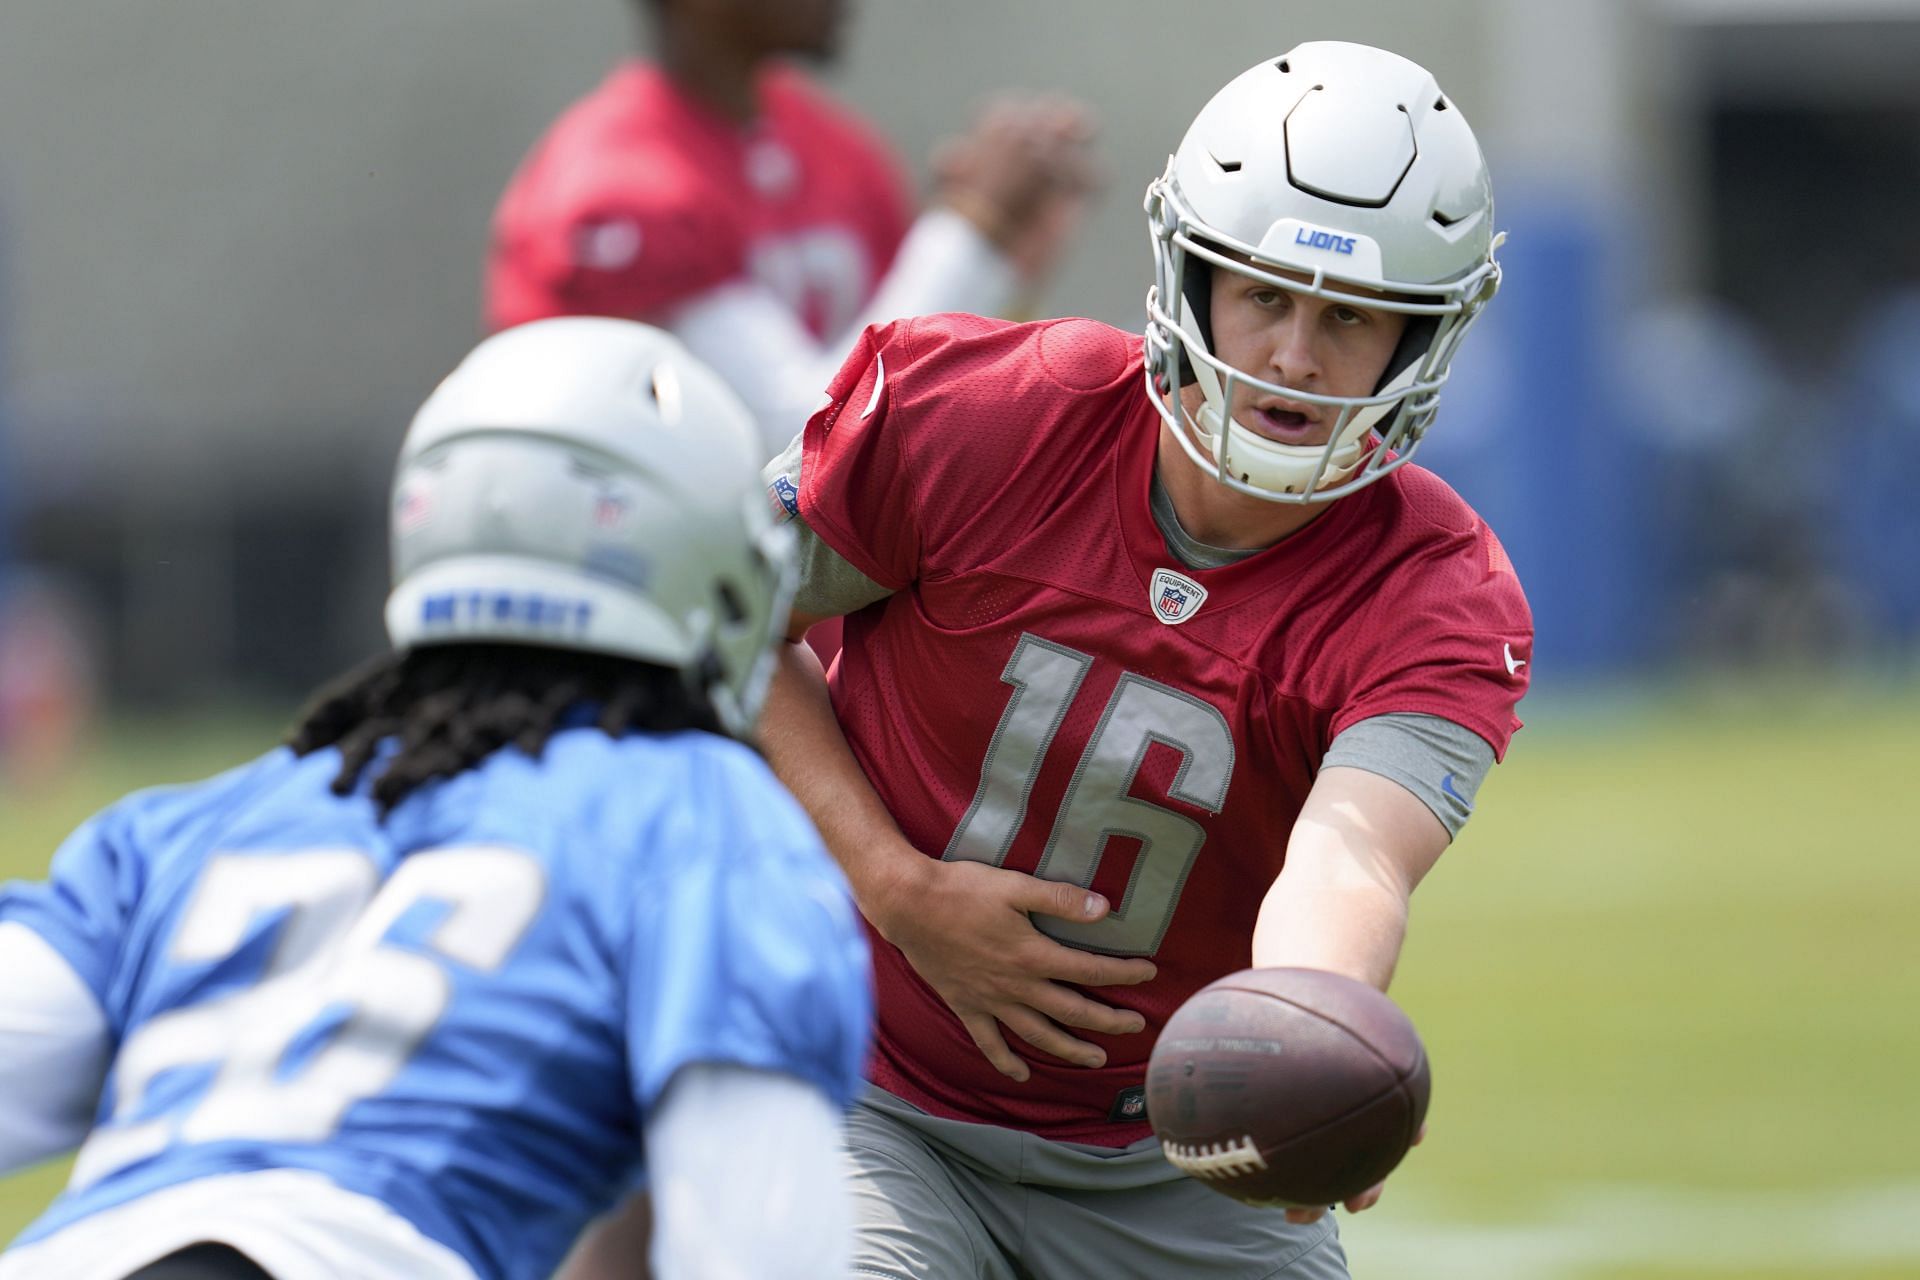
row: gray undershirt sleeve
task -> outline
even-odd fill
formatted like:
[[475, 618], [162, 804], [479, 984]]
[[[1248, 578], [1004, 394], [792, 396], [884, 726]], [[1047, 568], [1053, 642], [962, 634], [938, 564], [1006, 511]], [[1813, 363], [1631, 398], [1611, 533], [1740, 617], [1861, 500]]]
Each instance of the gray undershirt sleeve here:
[[774, 504], [777, 519], [791, 524], [797, 539], [798, 585], [792, 607], [795, 612], [818, 618], [845, 616], [893, 593], [864, 574], [825, 543], [798, 514], [798, 498], [802, 461], [802, 436], [796, 435], [788, 446], [763, 469], [762, 478], [768, 489], [769, 501]]
[[1336, 736], [1320, 765], [1358, 768], [1399, 783], [1422, 801], [1454, 837], [1458, 835], [1472, 812], [1476, 792], [1494, 763], [1493, 748], [1476, 733], [1442, 717], [1410, 713], [1388, 713], [1357, 722]]

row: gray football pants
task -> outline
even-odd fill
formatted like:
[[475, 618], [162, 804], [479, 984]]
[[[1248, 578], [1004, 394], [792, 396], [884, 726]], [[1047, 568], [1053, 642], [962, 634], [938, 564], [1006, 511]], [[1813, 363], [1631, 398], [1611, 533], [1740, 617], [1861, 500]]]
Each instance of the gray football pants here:
[[1181, 1175], [1164, 1161], [1152, 1140], [1118, 1151], [1052, 1142], [1013, 1130], [936, 1119], [872, 1087], [848, 1118], [847, 1139], [853, 1173], [856, 1275], [870, 1280], [1348, 1280], [1346, 1263], [1331, 1213], [1309, 1227], [1289, 1224], [1280, 1211], [1242, 1206]]

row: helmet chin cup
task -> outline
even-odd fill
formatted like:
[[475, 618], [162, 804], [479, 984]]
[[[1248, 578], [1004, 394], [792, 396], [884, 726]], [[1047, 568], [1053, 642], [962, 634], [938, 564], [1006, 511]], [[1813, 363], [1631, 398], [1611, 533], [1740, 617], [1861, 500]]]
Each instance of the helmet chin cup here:
[[[1227, 418], [1218, 402], [1206, 400], [1193, 427], [1207, 458], [1207, 469], [1234, 487], [1258, 485], [1265, 496], [1276, 491], [1290, 501], [1315, 501], [1313, 495], [1348, 480], [1364, 459], [1369, 432], [1366, 411], [1354, 414], [1325, 445], [1290, 445], [1269, 439], [1240, 421]], [[1292, 396], [1300, 393], [1282, 387]]]

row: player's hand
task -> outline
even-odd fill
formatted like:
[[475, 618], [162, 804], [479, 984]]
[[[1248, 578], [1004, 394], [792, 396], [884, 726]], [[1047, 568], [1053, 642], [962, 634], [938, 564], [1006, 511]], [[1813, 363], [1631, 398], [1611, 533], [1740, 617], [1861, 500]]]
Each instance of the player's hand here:
[[1046, 279], [1072, 246], [1092, 201], [1094, 186], [1090, 185], [1060, 186], [1053, 191], [1005, 249], [1021, 279], [1033, 288]]
[[[1356, 1196], [1344, 1201], [1342, 1207], [1351, 1213], [1357, 1213], [1373, 1207], [1381, 1198], [1384, 1190], [1384, 1181]], [[1288, 1222], [1304, 1225], [1314, 1223], [1327, 1212], [1327, 1208], [1291, 1208], [1284, 1211]], [[1426, 1137], [1426, 1126], [1423, 1122], [1411, 1144], [1416, 1146]]]
[[1091, 113], [1078, 102], [1056, 95], [1008, 95], [994, 98], [965, 136], [946, 142], [936, 151], [933, 164], [939, 200], [969, 219], [986, 236], [1010, 256], [1023, 275], [1033, 278], [1049, 269], [1071, 237], [1098, 182], [1091, 146], [1095, 131]]
[[1107, 957], [1065, 946], [1036, 930], [1030, 916], [1036, 912], [1084, 924], [1104, 917], [1110, 908], [1105, 899], [1084, 889], [970, 861], [947, 862], [921, 858], [910, 880], [894, 888], [888, 907], [873, 922], [962, 1021], [979, 1050], [1002, 1073], [1020, 1082], [1030, 1077], [1028, 1064], [1008, 1047], [1003, 1028], [1035, 1048], [1078, 1066], [1097, 1067], [1105, 1064], [1105, 1051], [1066, 1032], [1068, 1026], [1111, 1035], [1136, 1034], [1146, 1028], [1142, 1014], [1097, 1002], [1063, 984], [1096, 987], [1137, 984], [1152, 979], [1157, 969], [1146, 959]]

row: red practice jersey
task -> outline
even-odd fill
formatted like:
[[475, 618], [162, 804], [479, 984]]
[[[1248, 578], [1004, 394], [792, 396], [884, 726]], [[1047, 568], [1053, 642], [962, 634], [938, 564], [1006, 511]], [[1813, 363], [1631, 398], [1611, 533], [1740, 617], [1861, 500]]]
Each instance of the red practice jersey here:
[[911, 219], [911, 202], [898, 166], [878, 136], [789, 67], [775, 66], [760, 77], [761, 118], [744, 130], [694, 101], [654, 66], [632, 61], [562, 116], [522, 163], [496, 212], [486, 283], [486, 320], [495, 329], [555, 315], [598, 314], [657, 322], [672, 308], [724, 283], [748, 279], [773, 289], [820, 339], [850, 326], [888, 268]]
[[880, 1018], [871, 1075], [881, 1086], [938, 1116], [1021, 1128], [1048, 1138], [1122, 1146], [1148, 1134], [1138, 1096], [1153, 1039], [1174, 1009], [1206, 982], [1247, 966], [1258, 905], [1281, 868], [1290, 832], [1333, 737], [1356, 722], [1389, 712], [1441, 716], [1471, 729], [1504, 754], [1531, 659], [1532, 623], [1519, 583], [1491, 530], [1433, 474], [1408, 465], [1347, 499], [1283, 542], [1226, 568], [1190, 570], [1171, 557], [1149, 509], [1159, 420], [1145, 393], [1140, 339], [1087, 320], [1015, 325], [965, 316], [933, 316], [868, 330], [805, 430], [799, 514], [842, 557], [896, 594], [846, 619], [846, 644], [830, 681], [834, 708], [855, 755], [910, 841], [931, 857], [967, 857], [1094, 888], [1117, 905], [1109, 918], [1087, 926], [1035, 916], [1044, 932], [1089, 950], [1154, 958], [1156, 980], [1093, 995], [1146, 1016], [1145, 1034], [1101, 1038], [1108, 1065], [1089, 1071], [1016, 1043], [1034, 1069], [1024, 1085], [1000, 1076], [898, 950], [873, 935]]

